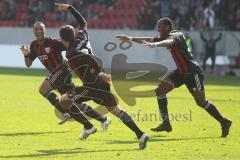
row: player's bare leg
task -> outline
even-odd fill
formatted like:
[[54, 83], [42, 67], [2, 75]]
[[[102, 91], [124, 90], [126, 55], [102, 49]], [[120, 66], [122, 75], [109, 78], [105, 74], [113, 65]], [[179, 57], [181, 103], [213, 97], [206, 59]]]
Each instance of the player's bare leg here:
[[159, 109], [162, 119], [162, 124], [161, 124], [155, 128], [151, 128], [152, 131], [159, 132], [164, 131], [171, 132], [172, 130], [172, 126], [171, 126], [168, 114], [168, 109], [167, 107], [168, 103], [166, 95], [169, 92], [174, 89], [174, 85], [172, 81], [169, 79], [167, 78], [161, 82], [156, 90], [155, 90], [159, 107]]
[[229, 130], [231, 126], [232, 122], [226, 118], [225, 118], [221, 115], [217, 109], [210, 101], [205, 98], [205, 93], [204, 91], [200, 91], [198, 92], [193, 92], [191, 93], [195, 100], [196, 104], [204, 109], [214, 118], [221, 124], [222, 130], [222, 137], [226, 137], [229, 133]]
[[66, 111], [62, 109], [59, 103], [59, 100], [56, 94], [53, 92], [48, 80], [44, 80], [40, 87], [39, 88], [39, 93], [51, 103], [58, 111], [62, 113], [62, 117], [60, 121], [59, 122], [60, 125], [64, 123], [69, 119], [71, 118], [70, 114], [66, 112]]
[[88, 121], [82, 114], [79, 108], [79, 107], [76, 106], [68, 96], [69, 95], [65, 94], [61, 96], [60, 100], [60, 104], [63, 109], [67, 111], [68, 111], [72, 118], [73, 118], [80, 123], [83, 124], [84, 128], [83, 132], [80, 136], [80, 138], [81, 140], [86, 139], [89, 135], [94, 134], [97, 130], [97, 128]]
[[127, 112], [123, 110], [118, 106], [114, 106], [110, 107], [107, 107], [107, 108], [111, 113], [117, 117], [129, 128], [134, 132], [135, 132], [136, 135], [138, 139], [139, 145], [139, 149], [143, 149], [146, 148], [147, 142], [149, 138], [147, 134], [141, 131], [134, 121], [133, 121], [131, 117]]

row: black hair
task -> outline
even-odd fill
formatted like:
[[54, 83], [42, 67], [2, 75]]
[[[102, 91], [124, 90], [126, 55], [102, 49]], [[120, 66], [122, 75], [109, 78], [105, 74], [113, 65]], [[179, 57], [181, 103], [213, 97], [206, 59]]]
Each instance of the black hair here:
[[167, 26], [169, 26], [170, 30], [173, 30], [173, 22], [170, 18], [166, 17], [159, 19], [157, 23], [159, 24], [160, 22]]

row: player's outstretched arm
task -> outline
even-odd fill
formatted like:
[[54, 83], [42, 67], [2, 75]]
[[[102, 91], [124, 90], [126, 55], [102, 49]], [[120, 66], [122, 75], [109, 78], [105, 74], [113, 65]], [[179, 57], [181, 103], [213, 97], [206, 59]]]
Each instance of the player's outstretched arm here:
[[174, 40], [172, 39], [168, 39], [158, 42], [150, 43], [152, 42], [143, 41], [145, 40], [142, 41], [143, 45], [147, 46], [151, 48], [158, 47], [167, 47], [168, 48], [174, 46]]
[[70, 11], [76, 19], [82, 29], [87, 29], [87, 23], [86, 21], [80, 13], [72, 6], [68, 4], [55, 3], [56, 6], [59, 11], [61, 11], [65, 12], [70, 10]]
[[22, 53], [24, 56], [25, 65], [28, 67], [30, 67], [32, 64], [32, 60], [29, 58], [30, 54], [30, 50], [29, 46], [25, 45], [22, 45], [20, 49], [22, 52]]
[[140, 43], [141, 45], [142, 41], [153, 42], [153, 38], [149, 37], [131, 37], [124, 35], [116, 35], [115, 37], [121, 41], [132, 41], [138, 43]]

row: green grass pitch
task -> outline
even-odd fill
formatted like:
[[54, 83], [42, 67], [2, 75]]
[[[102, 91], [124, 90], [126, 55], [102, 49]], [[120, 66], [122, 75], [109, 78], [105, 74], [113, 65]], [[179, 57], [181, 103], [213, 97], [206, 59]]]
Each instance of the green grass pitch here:
[[[146, 98], [138, 98], [135, 107], [128, 106], [119, 96], [120, 105], [131, 114], [141, 128], [149, 134], [150, 138], [147, 148], [144, 150], [138, 150], [138, 144], [134, 134], [116, 118], [108, 113], [113, 121], [107, 133], [101, 132], [101, 126], [99, 122], [92, 120], [90, 121], [97, 126], [98, 132], [84, 141], [78, 140], [79, 135], [82, 131], [83, 127], [74, 121], [67, 122], [62, 126], [57, 125], [58, 119], [55, 114], [54, 109], [38, 92], [38, 88], [44, 78], [44, 72], [37, 70], [0, 69], [0, 159], [9, 160], [21, 159], [62, 160], [68, 159], [75, 160], [85, 159], [90, 160], [125, 160], [129, 159], [136, 160], [153, 160], [170, 159], [202, 160], [207, 159], [236, 160], [240, 159], [240, 79], [235, 77], [207, 77], [205, 81], [207, 97], [215, 104], [223, 115], [232, 119], [233, 123], [230, 134], [226, 139], [220, 138], [220, 125], [213, 119], [202, 109], [196, 106], [191, 96], [188, 92], [185, 86], [175, 90], [168, 95], [169, 99], [169, 111], [171, 114], [173, 132], [169, 133], [154, 133], [149, 130], [159, 124], [159, 120], [158, 109], [156, 99], [153, 94]], [[133, 89], [141, 91], [153, 89], [157, 84], [145, 85]], [[93, 107], [97, 107], [95, 103], [90, 103]], [[119, 84], [124, 85], [124, 81], [119, 81]], [[74, 81], [79, 84], [78, 80], [74, 77]], [[122, 93], [127, 95], [130, 93]], [[35, 74], [35, 76], [30, 75]]]

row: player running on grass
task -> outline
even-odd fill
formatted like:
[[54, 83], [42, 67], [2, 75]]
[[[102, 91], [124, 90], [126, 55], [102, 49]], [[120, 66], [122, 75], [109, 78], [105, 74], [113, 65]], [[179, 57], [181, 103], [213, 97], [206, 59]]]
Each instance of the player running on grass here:
[[166, 47], [170, 52], [176, 64], [177, 68], [174, 72], [167, 77], [161, 82], [156, 90], [155, 90], [163, 123], [157, 127], [150, 130], [155, 131], [165, 131], [169, 132], [173, 130], [169, 120], [168, 113], [167, 105], [168, 103], [167, 99], [166, 94], [175, 88], [177, 88], [184, 84], [185, 84], [195, 100], [198, 106], [202, 107], [204, 109], [214, 118], [221, 124], [222, 130], [222, 137], [226, 137], [228, 135], [230, 127], [232, 122], [222, 116], [214, 105], [210, 101], [206, 99], [205, 95], [204, 84], [203, 82], [204, 78], [203, 72], [201, 68], [198, 63], [194, 60], [187, 46], [183, 33], [179, 31], [173, 29], [173, 23], [171, 19], [167, 18], [162, 18], [157, 22], [158, 30], [160, 35], [154, 38], [148, 37], [129, 37], [124, 35], [120, 35], [116, 36], [119, 40], [124, 41], [132, 41], [137, 43], [141, 43], [152, 48], [155, 47]]
[[[68, 65], [64, 60], [61, 54], [61, 51], [65, 50], [65, 49], [61, 41], [59, 40], [44, 36], [46, 30], [45, 25], [41, 22], [36, 22], [33, 27], [34, 35], [35, 33], [36, 40], [32, 41], [30, 48], [26, 45], [21, 45], [21, 50], [24, 56], [25, 63], [27, 67], [30, 67], [35, 59], [38, 58], [48, 71], [50, 73], [45, 79], [41, 85], [39, 89], [40, 94], [48, 100], [56, 109], [62, 113], [62, 118], [59, 124], [63, 124], [65, 122], [71, 117], [77, 121], [85, 125], [84, 121], [88, 121], [81, 113], [77, 114], [77, 115], [65, 110], [60, 107], [58, 96], [52, 91], [56, 88], [61, 95], [62, 95], [75, 87], [71, 79], [71, 71]], [[92, 109], [87, 103], [83, 103], [80, 110], [90, 117], [95, 119], [101, 122], [104, 131], [106, 131], [111, 121], [110, 119], [100, 114]], [[68, 75], [66, 78], [60, 79], [58, 77], [59, 72], [58, 71], [60, 67], [63, 72]], [[83, 133], [80, 137], [81, 140], [85, 138]]]
[[[62, 26], [59, 31], [62, 41], [64, 45], [67, 49], [67, 56], [70, 67], [78, 76], [83, 82], [83, 86], [77, 87], [66, 94], [63, 95], [60, 99], [60, 103], [63, 107], [70, 108], [73, 102], [79, 104], [85, 101], [92, 100], [98, 104], [105, 106], [110, 112], [122, 120], [123, 123], [133, 131], [136, 135], [138, 139], [140, 149], [144, 149], [149, 138], [147, 134], [141, 131], [126, 111], [122, 110], [118, 105], [113, 95], [110, 91], [110, 86], [109, 81], [111, 80], [111, 76], [105, 73], [100, 65], [96, 62], [95, 57], [92, 51], [88, 37], [87, 27], [87, 23], [80, 13], [71, 6], [67, 4], [56, 4], [59, 11], [70, 11], [76, 19], [79, 25], [79, 28], [75, 30], [72, 26], [68, 25]], [[86, 131], [91, 130], [91, 128], [86, 128]], [[85, 133], [90, 134], [91, 132]]]

